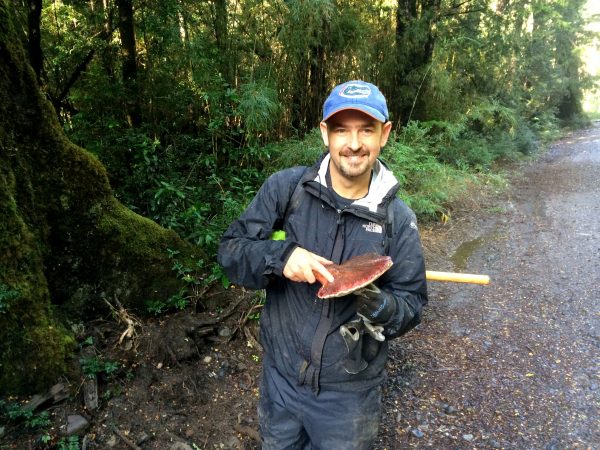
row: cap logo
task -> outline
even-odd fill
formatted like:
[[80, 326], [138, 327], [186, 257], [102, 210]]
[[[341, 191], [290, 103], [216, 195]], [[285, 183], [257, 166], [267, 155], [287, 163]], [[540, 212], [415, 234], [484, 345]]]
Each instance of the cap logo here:
[[370, 96], [371, 92], [370, 87], [361, 84], [355, 83], [348, 83], [339, 93], [339, 95], [346, 98], [366, 98]]

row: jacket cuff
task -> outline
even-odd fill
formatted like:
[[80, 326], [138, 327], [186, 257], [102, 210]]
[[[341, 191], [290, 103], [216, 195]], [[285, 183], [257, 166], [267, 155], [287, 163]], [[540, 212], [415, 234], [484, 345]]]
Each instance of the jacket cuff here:
[[394, 337], [404, 334], [411, 329], [420, 323], [420, 314], [415, 314], [404, 299], [400, 298], [395, 300], [396, 306], [396, 310], [390, 319], [384, 324], [384, 335]]
[[286, 243], [286, 245], [283, 250], [280, 257], [275, 270], [275, 273], [280, 276], [283, 276], [283, 270], [286, 265], [289, 258], [294, 250], [300, 246], [295, 242], [291, 241]]

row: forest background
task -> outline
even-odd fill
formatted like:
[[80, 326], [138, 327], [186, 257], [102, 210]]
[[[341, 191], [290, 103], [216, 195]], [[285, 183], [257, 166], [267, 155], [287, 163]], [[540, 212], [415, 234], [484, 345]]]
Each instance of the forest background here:
[[594, 35], [584, 32], [583, 0], [538, 1], [482, 0], [459, 1], [409, 0], [365, 2], [320, 0], [296, 1], [159, 1], [109, 0], [35, 2], [21, 5], [22, 36], [39, 36], [39, 41], [28, 39], [29, 54], [41, 86], [53, 104], [70, 139], [95, 154], [107, 168], [116, 195], [126, 206], [172, 230], [212, 255], [226, 225], [239, 214], [267, 175], [285, 166], [311, 163], [323, 150], [317, 130], [323, 100], [332, 86], [344, 80], [362, 78], [377, 84], [387, 96], [396, 134], [383, 154], [403, 185], [402, 198], [422, 217], [444, 217], [453, 195], [459, 195], [469, 182], [488, 181], [497, 160], [531, 154], [543, 140], [554, 138], [561, 126], [583, 123], [582, 94], [594, 81], [582, 71], [581, 51]]
[[[115, 197], [130, 210], [174, 232], [191, 246], [160, 247], [165, 267], [178, 284], [173, 294], [149, 296], [132, 288], [127, 295], [139, 298], [123, 303], [140, 314], [161, 314], [197, 304], [210, 285], [228, 282], [214, 259], [219, 239], [228, 224], [237, 217], [268, 175], [290, 165], [311, 164], [324, 150], [317, 128], [324, 98], [336, 83], [361, 78], [377, 84], [388, 98], [394, 132], [382, 155], [402, 184], [401, 195], [422, 220], [451, 220], [453, 202], [473, 189], [499, 188], [506, 182], [502, 163], [527, 157], [566, 128], [588, 124], [582, 105], [584, 92], [593, 90], [596, 79], [583, 70], [582, 51], [597, 44], [597, 34], [586, 27], [591, 19], [583, 19], [585, 0], [398, 0], [394, 1], [310, 0], [144, 0], [97, 0], [79, 1], [3, 0], [13, 11], [9, 14], [38, 88], [54, 107], [55, 119], [70, 141], [85, 149], [105, 167]], [[100, 312], [110, 290], [106, 279], [90, 281], [95, 269], [81, 254], [90, 251], [75, 234], [81, 223], [65, 193], [55, 196], [49, 221], [73, 214], [71, 222], [42, 226], [43, 258], [37, 270], [44, 282], [18, 275], [10, 252], [2, 256], [0, 281], [1, 393], [30, 392], [56, 379], [66, 366], [46, 360], [68, 358], [81, 323]], [[45, 162], [50, 182], [67, 178], [50, 160]], [[43, 202], [31, 202], [40, 217]], [[115, 209], [114, 228], [124, 215]], [[29, 332], [41, 323], [45, 332]], [[1, 186], [16, 200], [9, 184]], [[31, 198], [41, 189], [33, 183]]]

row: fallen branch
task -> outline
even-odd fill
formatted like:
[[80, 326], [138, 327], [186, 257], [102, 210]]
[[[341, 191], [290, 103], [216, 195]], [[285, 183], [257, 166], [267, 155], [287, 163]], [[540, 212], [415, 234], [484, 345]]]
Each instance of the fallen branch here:
[[138, 446], [132, 441], [122, 432], [117, 428], [115, 426], [111, 426], [112, 431], [120, 437], [128, 446], [134, 450], [143, 450]]
[[260, 442], [261, 441], [260, 434], [254, 429], [248, 426], [243, 425], [239, 424], [235, 424], [234, 429], [238, 432], [243, 435], [245, 435], [258, 442]]
[[250, 344], [251, 347], [262, 352], [263, 350], [262, 346], [261, 345], [254, 336], [248, 327], [243, 327], [244, 334], [248, 340]]

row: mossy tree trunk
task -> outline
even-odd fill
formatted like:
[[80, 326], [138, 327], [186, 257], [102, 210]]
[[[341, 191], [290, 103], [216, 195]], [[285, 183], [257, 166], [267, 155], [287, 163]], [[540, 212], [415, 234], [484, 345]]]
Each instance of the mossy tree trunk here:
[[82, 321], [93, 316], [105, 307], [103, 299], [118, 299], [126, 308], [140, 308], [146, 300], [167, 298], [181, 287], [172, 271], [167, 249], [177, 249], [190, 258], [195, 250], [175, 234], [128, 210], [114, 198], [105, 169], [91, 154], [71, 143], [65, 136], [48, 101], [39, 93], [34, 72], [29, 65], [20, 39], [14, 28], [13, 8], [8, 0], [0, 0], [0, 394], [32, 392], [54, 381], [65, 370], [65, 362], [74, 347], [74, 340], [66, 323]]

